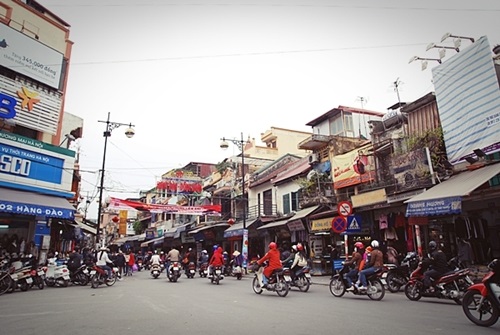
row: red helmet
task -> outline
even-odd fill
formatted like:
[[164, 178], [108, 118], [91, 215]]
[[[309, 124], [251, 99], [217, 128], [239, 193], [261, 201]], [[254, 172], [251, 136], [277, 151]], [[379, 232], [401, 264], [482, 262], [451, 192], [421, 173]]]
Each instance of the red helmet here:
[[357, 241], [354, 245], [357, 249], [361, 249], [365, 247], [364, 246], [363, 243], [358, 241], [358, 243]]
[[303, 249], [303, 245], [300, 243], [297, 244], [297, 249], [300, 251], [304, 250]]
[[276, 243], [274, 242], [270, 242], [268, 247], [270, 248], [268, 249], [276, 249], [277, 247]]

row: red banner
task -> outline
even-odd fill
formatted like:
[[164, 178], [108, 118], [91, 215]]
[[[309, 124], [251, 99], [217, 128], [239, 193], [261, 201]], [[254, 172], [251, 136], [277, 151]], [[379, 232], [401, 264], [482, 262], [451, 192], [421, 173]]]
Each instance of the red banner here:
[[169, 213], [173, 214], [196, 215], [205, 215], [220, 216], [221, 209], [221, 205], [214, 205], [192, 206], [171, 205], [157, 204], [146, 204], [141, 202], [126, 200], [115, 198], [111, 198], [110, 202], [109, 207], [113, 209], [122, 209], [125, 207], [130, 207], [137, 210], [142, 211], [147, 211]]

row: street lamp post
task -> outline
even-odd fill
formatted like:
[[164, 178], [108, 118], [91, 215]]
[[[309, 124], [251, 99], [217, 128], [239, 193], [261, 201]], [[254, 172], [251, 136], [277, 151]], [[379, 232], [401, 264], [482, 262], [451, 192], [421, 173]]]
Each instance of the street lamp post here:
[[110, 112], [108, 112], [107, 120], [105, 121], [97, 120], [101, 123], [106, 123], [106, 129], [103, 134], [105, 138], [102, 162], [102, 166], [100, 180], [98, 210], [98, 215], [96, 233], [96, 252], [101, 245], [100, 242], [100, 229], [102, 221], [102, 204], [103, 200], [104, 178], [105, 168], [107, 148], [107, 140], [111, 135], [111, 131], [121, 126], [128, 126], [125, 132], [125, 134], [128, 138], [132, 138], [135, 134], [134, 126], [130, 122], [129, 124], [113, 122], [110, 121]]
[[243, 208], [243, 231], [242, 250], [242, 254], [244, 259], [243, 264], [244, 269], [245, 267], [245, 272], [247, 271], [248, 249], [248, 233], [246, 225], [246, 207], [247, 205], [245, 195], [245, 186], [244, 155], [245, 157], [244, 150], [244, 144], [243, 133], [241, 133], [241, 140], [233, 139], [226, 139], [224, 136], [221, 140], [220, 147], [223, 149], [227, 149], [229, 145], [228, 146], [228, 141], [231, 142], [237, 146], [241, 152], [241, 161], [242, 165], [241, 169], [242, 177], [242, 187], [241, 185], [242, 193], [242, 198], [244, 203]]

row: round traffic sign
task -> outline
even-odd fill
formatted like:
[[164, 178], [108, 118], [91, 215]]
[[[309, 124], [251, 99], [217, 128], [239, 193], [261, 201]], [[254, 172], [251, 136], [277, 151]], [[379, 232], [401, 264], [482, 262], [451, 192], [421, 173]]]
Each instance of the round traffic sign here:
[[341, 201], [343, 202], [339, 202], [337, 208], [339, 215], [346, 217], [352, 214], [353, 210], [352, 204], [350, 202], [346, 201]]
[[347, 228], [347, 221], [345, 217], [341, 216], [337, 216], [332, 219], [332, 230], [336, 233], [340, 233], [344, 232]]

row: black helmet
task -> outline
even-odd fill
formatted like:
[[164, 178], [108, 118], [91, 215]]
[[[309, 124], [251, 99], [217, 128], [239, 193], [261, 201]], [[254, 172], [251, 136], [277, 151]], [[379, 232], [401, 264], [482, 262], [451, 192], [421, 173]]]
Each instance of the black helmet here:
[[437, 243], [434, 241], [430, 241], [428, 246], [430, 251], [433, 251], [437, 249]]

